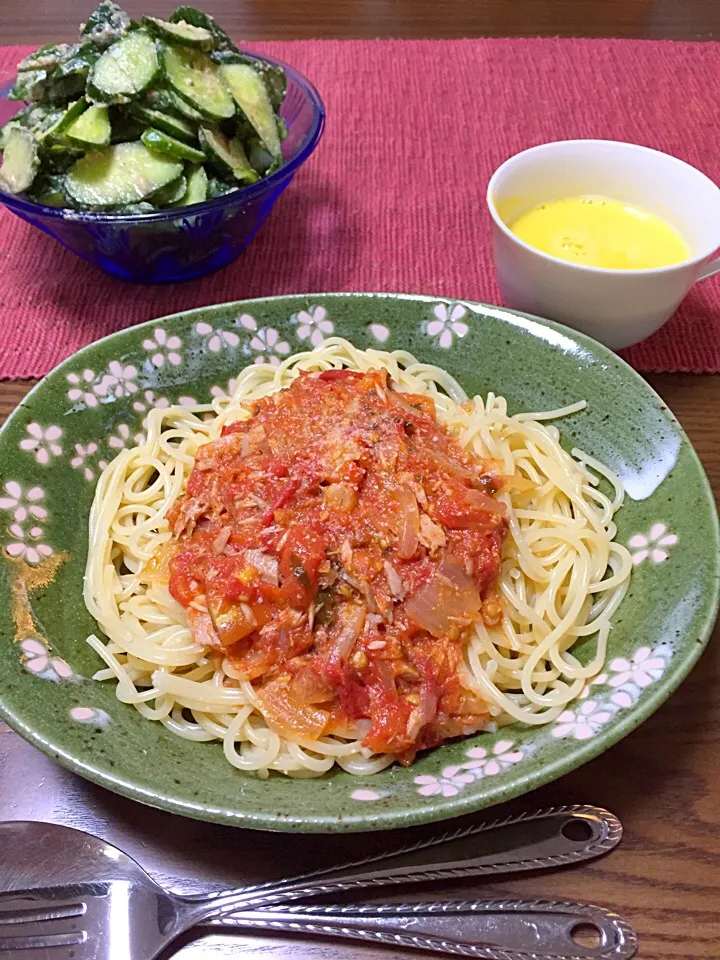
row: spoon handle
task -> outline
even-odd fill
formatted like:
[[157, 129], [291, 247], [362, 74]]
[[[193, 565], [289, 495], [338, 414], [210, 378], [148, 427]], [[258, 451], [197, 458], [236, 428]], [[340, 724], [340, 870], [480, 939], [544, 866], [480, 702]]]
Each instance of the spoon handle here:
[[[637, 949], [637, 935], [623, 919], [603, 908], [575, 903], [528, 900], [476, 900], [433, 903], [306, 906], [283, 906], [239, 913], [222, 921], [223, 925], [259, 930], [267, 930], [356, 939], [398, 947], [406, 947], [489, 960], [612, 960], [632, 957]], [[586, 936], [585, 944], [574, 937], [582, 931]]]
[[622, 826], [614, 815], [598, 807], [576, 805], [560, 807], [473, 825], [446, 832], [398, 849], [339, 866], [325, 868], [293, 878], [238, 890], [216, 893], [200, 898], [183, 898], [198, 922], [240, 909], [257, 908], [297, 899], [303, 899], [366, 887], [378, 887], [451, 878], [475, 877], [557, 867], [596, 858], [614, 848], [622, 838]]

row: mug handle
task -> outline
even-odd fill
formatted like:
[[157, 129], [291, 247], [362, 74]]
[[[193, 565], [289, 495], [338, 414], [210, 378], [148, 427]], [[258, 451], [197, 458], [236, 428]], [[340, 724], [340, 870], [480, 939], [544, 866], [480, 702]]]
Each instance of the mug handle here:
[[703, 266], [696, 279], [696, 282], [707, 278], [719, 272], [720, 272], [720, 257], [711, 260]]

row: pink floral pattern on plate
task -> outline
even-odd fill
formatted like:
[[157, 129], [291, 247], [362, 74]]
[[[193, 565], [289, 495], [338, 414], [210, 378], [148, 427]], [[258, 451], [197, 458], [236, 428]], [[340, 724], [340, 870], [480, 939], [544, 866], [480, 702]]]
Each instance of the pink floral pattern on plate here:
[[33, 453], [36, 461], [42, 465], [48, 464], [51, 458], [60, 456], [63, 452], [59, 440], [64, 432], [58, 425], [51, 425], [44, 428], [34, 421], [27, 425], [26, 430], [28, 436], [18, 443], [21, 450]]
[[466, 307], [458, 303], [438, 303], [433, 308], [434, 320], [424, 321], [421, 327], [428, 337], [437, 339], [437, 346], [443, 349], [449, 349], [452, 345], [455, 338], [463, 338], [469, 332], [469, 327], [463, 319], [467, 313]]
[[38, 638], [27, 638], [20, 644], [23, 655], [23, 664], [26, 670], [36, 676], [55, 681], [72, 679], [73, 675], [72, 669], [64, 659], [56, 656], [51, 656], [45, 642]]
[[195, 332], [206, 340], [208, 350], [212, 353], [218, 353], [225, 349], [236, 349], [240, 342], [240, 337], [236, 332], [219, 328], [215, 328], [210, 324], [204, 321], [196, 324], [194, 328]]
[[176, 367], [182, 363], [182, 355], [179, 351], [182, 346], [182, 339], [175, 335], [168, 336], [166, 332], [161, 326], [153, 330], [153, 335], [143, 341], [143, 348], [150, 353], [149, 360], [153, 367], [162, 368], [166, 363]]
[[255, 364], [268, 363], [274, 366], [279, 366], [282, 359], [290, 353], [290, 345], [285, 341], [281, 340], [278, 331], [270, 327], [259, 329], [249, 342], [249, 349], [257, 354], [254, 359]]
[[296, 327], [296, 335], [299, 341], [309, 341], [311, 347], [319, 347], [328, 335], [332, 335], [334, 331], [334, 323], [328, 318], [326, 309], [322, 306], [312, 306], [291, 315], [290, 320]]
[[622, 657], [611, 660], [605, 671], [588, 681], [574, 704], [557, 717], [552, 728], [552, 736], [560, 739], [570, 737], [579, 740], [588, 740], [611, 719], [618, 711], [632, 706], [638, 699], [642, 691], [661, 678], [672, 655], [671, 649], [663, 643], [653, 649], [648, 646], [640, 647], [629, 659]]
[[429, 775], [419, 775], [413, 780], [418, 786], [418, 793], [424, 796], [436, 796], [451, 797], [456, 795], [469, 784], [488, 776], [494, 776], [521, 761], [527, 752], [516, 747], [511, 740], [500, 740], [489, 750], [482, 747], [471, 747], [467, 752], [468, 761], [458, 765], [451, 765], [442, 769], [440, 777]]
[[44, 529], [41, 523], [47, 519], [48, 513], [41, 503], [45, 495], [44, 490], [37, 485], [26, 490], [16, 481], [11, 480], [6, 483], [3, 489], [6, 496], [0, 497], [0, 509], [8, 512], [10, 516], [7, 532], [11, 539], [3, 545], [6, 554], [13, 559], [21, 559], [32, 565], [38, 564], [54, 553], [52, 547], [41, 541], [44, 535]]
[[667, 560], [669, 555], [668, 548], [674, 546], [678, 543], [678, 537], [669, 531], [665, 523], [658, 522], [653, 525], [647, 534], [637, 533], [628, 539], [628, 546], [631, 550], [632, 563], [636, 566], [648, 560], [655, 564], [663, 563]]

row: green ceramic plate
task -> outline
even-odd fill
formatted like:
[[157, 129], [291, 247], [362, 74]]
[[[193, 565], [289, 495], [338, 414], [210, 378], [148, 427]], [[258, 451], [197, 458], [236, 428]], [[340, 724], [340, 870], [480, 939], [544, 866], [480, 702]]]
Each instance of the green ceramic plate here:
[[[245, 827], [314, 832], [375, 830], [442, 819], [486, 807], [526, 792], [588, 761], [634, 729], [670, 695], [697, 661], [711, 631], [718, 602], [718, 522], [712, 495], [696, 454], [676, 420], [649, 386], [609, 350], [571, 330], [495, 307], [416, 296], [339, 294], [282, 297], [212, 306], [130, 328], [91, 345], [60, 365], [25, 398], [0, 435], [0, 714], [26, 739], [76, 772], [122, 794], [177, 813]], [[142, 434], [145, 412], [154, 405], [205, 399], [232, 388], [232, 379], [244, 365], [266, 358], [274, 363], [335, 333], [362, 347], [403, 348], [450, 371], [470, 394], [494, 391], [506, 395], [511, 411], [550, 409], [585, 397], [590, 406], [562, 422], [563, 440], [600, 458], [620, 475], [629, 496], [618, 516], [618, 538], [633, 552], [633, 584], [615, 617], [606, 669], [553, 724], [540, 728], [507, 727], [497, 734], [485, 733], [427, 752], [409, 769], [396, 767], [364, 780], [339, 772], [318, 780], [259, 779], [240, 773], [225, 762], [219, 744], [184, 742], [116, 700], [113, 686], [89, 679], [101, 662], [83, 641], [97, 627], [83, 607], [81, 584], [86, 555], [86, 526], [95, 483], [102, 465]]]

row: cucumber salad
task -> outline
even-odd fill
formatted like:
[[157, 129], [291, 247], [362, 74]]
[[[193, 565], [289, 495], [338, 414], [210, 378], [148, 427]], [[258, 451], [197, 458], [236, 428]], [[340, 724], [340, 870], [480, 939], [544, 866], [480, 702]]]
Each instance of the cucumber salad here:
[[79, 43], [48, 44], [22, 59], [9, 98], [27, 103], [0, 131], [0, 189], [51, 206], [104, 213], [141, 214], [194, 204], [235, 191], [270, 174], [283, 164], [281, 142], [288, 132], [278, 112], [286, 91], [286, 76], [279, 66], [243, 56], [220, 25], [210, 16], [190, 6], [179, 6], [167, 21], [146, 15], [138, 23], [111, 0], [102, 0], [80, 30]]

